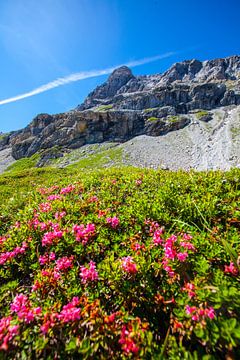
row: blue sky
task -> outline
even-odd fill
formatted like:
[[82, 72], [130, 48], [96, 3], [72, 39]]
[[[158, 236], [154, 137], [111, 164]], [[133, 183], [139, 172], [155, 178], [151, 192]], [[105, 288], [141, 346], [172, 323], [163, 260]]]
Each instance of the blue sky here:
[[[146, 74], [163, 72], [175, 62], [193, 58], [203, 60], [240, 54], [240, 28], [239, 24], [240, 0], [205, 0], [199, 1], [187, 0], [34, 0], [0, 0], [0, 101], [32, 90], [60, 77], [64, 77], [76, 72], [98, 70], [140, 59], [174, 51], [174, 55], [132, 69], [134, 74]], [[107, 75], [71, 83], [16, 102], [0, 105], [0, 131], [6, 132], [24, 127], [39, 113], [53, 113], [64, 112], [76, 107], [96, 86], [106, 80]]]

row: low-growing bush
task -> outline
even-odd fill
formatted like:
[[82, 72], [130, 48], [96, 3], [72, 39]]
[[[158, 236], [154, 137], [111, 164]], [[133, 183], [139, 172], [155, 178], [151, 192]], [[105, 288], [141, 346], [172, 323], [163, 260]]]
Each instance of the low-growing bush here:
[[238, 262], [239, 246], [239, 169], [224, 174], [220, 172], [198, 173], [177, 173], [131, 169], [97, 171], [84, 174], [73, 170], [57, 170], [45, 169], [23, 174], [0, 177], [2, 193], [6, 195], [6, 201], [1, 210], [8, 209], [10, 196], [4, 189], [17, 181], [20, 191], [13, 188], [11, 196], [25, 196], [24, 204], [8, 217], [7, 226], [1, 225], [0, 246], [1, 250], [0, 259], [0, 358], [7, 359], [123, 359], [127, 358], [146, 359], [200, 359], [239, 358], [240, 321], [239, 270]]

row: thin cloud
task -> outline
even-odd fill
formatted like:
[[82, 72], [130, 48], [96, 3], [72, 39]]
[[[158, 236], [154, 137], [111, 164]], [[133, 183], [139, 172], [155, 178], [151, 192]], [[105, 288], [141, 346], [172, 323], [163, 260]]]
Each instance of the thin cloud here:
[[170, 52], [163, 54], [152, 57], [149, 57], [119, 65], [114, 67], [110, 67], [102, 70], [97, 70], [82, 72], [74, 73], [68, 76], [59, 78], [46, 84], [32, 90], [32, 91], [25, 93], [6, 99], [0, 101], [0, 105], [3, 105], [9, 103], [18, 101], [47, 91], [57, 87], [62, 86], [69, 83], [78, 81], [89, 78], [102, 76], [103, 75], [109, 74], [117, 68], [124, 65], [131, 67], [139, 66], [162, 59], [167, 58], [176, 54], [176, 52]]

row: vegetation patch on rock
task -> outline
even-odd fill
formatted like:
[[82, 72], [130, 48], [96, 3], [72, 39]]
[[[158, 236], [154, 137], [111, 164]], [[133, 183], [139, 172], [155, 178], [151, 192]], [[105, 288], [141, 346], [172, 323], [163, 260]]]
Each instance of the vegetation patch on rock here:
[[147, 121], [154, 122], [160, 120], [156, 117], [151, 117], [147, 119]]
[[201, 110], [197, 112], [196, 111], [195, 115], [197, 118], [199, 120], [208, 122], [209, 121], [212, 119], [212, 114], [205, 110]]
[[158, 109], [158, 107], [154, 107], [156, 108], [148, 108], [143, 110], [144, 113], [148, 113], [154, 111]]
[[102, 105], [96, 108], [95, 109], [96, 112], [103, 112], [107, 111], [111, 109], [113, 109], [113, 105], [111, 104], [107, 105]]
[[181, 117], [177, 116], [168, 116], [167, 119], [169, 122], [174, 123], [175, 123], [181, 120]]

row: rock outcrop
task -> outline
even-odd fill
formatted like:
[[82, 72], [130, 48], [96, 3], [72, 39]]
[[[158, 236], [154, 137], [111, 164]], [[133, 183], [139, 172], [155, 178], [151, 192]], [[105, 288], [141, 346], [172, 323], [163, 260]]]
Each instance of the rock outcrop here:
[[84, 104], [79, 106], [77, 110], [84, 110], [98, 105], [103, 103], [105, 98], [111, 98], [115, 96], [122, 87], [126, 84], [132, 79], [134, 79], [134, 77], [131, 71], [128, 67], [124, 66], [120, 67], [113, 71], [113, 72], [110, 76], [107, 82], [102, 85], [97, 87], [94, 91], [89, 94], [84, 103]]
[[[184, 61], [173, 65], [169, 70], [162, 74], [143, 76], [134, 76], [129, 68], [124, 66], [114, 70], [105, 83], [89, 94], [85, 101], [74, 110], [69, 112], [55, 115], [41, 114], [35, 117], [25, 129], [5, 135], [0, 136], [0, 150], [12, 147], [12, 156], [16, 159], [32, 155], [40, 150], [48, 149], [54, 146], [64, 149], [74, 149], [87, 144], [111, 141], [123, 142], [139, 135], [159, 136], [186, 127], [191, 122], [191, 113], [195, 111], [206, 111], [232, 105], [240, 105], [240, 55], [226, 58], [201, 62], [197, 60]], [[211, 117], [206, 113], [202, 121], [210, 121]]]

